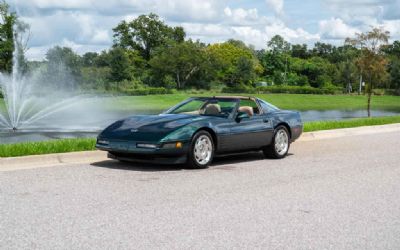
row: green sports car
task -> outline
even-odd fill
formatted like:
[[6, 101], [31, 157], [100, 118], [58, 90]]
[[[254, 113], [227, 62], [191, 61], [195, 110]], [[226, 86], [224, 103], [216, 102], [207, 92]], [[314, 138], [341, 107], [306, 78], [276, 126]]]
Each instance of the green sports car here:
[[184, 164], [193, 168], [205, 168], [209, 166], [215, 155], [227, 154], [237, 152], [262, 150], [266, 156], [279, 159], [285, 157], [289, 150], [290, 144], [300, 137], [303, 127], [299, 112], [282, 110], [258, 98], [248, 97], [220, 96], [222, 97], [194, 97], [184, 101], [159, 115], [142, 115], [134, 116], [115, 122], [100, 133], [97, 139], [96, 147], [101, 150], [108, 151], [109, 158], [125, 161], [148, 162], [167, 164]]

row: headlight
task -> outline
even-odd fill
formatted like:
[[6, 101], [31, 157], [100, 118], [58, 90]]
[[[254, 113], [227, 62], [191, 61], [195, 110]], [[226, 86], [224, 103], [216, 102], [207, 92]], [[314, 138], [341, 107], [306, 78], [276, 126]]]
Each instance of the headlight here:
[[105, 140], [98, 140], [97, 143], [99, 144], [108, 145], [109, 143], [109, 141]]
[[136, 146], [139, 148], [155, 149], [159, 146], [156, 144], [152, 144], [138, 143]]

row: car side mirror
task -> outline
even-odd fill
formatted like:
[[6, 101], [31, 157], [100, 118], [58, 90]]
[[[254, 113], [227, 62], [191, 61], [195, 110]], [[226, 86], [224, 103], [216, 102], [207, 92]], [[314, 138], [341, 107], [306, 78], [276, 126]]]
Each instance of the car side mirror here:
[[239, 122], [244, 119], [249, 118], [251, 117], [245, 112], [238, 112], [236, 119], [237, 122]]

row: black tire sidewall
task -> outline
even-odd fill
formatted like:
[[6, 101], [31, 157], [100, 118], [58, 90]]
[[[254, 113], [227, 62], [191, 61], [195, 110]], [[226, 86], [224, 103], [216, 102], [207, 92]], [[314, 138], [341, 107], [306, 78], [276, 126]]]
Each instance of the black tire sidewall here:
[[[215, 146], [214, 141], [212, 137], [209, 132], [208, 132], [204, 130], [200, 130], [202, 131], [198, 131], [193, 137], [191, 141], [191, 143], [188, 154], [187, 165], [191, 168], [195, 168], [199, 169], [208, 168], [212, 161], [213, 161], [215, 150]], [[207, 164], [203, 165], [199, 164], [196, 160], [194, 154], [194, 149], [195, 143], [200, 136], [201, 136], [203, 135], [207, 136], [210, 140], [212, 144], [212, 149], [210, 161]]]

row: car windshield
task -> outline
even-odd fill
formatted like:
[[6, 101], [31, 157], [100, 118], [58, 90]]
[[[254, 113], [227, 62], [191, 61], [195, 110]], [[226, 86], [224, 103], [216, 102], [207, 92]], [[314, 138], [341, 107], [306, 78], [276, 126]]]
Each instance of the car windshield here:
[[184, 114], [199, 115], [210, 116], [229, 117], [230, 114], [232, 114], [237, 106], [238, 101], [231, 99], [217, 99], [211, 98], [209, 99], [197, 98], [195, 99], [190, 99], [176, 106], [165, 112], [167, 114]]

